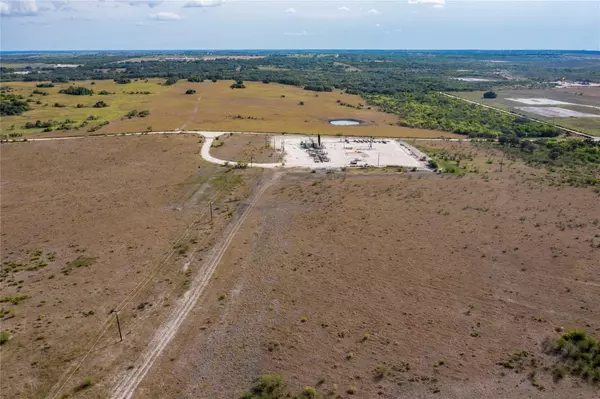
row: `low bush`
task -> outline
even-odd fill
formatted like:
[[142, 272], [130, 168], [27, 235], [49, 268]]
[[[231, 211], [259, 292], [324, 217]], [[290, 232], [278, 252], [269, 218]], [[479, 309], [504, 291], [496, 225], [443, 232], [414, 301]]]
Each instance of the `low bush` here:
[[579, 376], [589, 382], [597, 383], [600, 382], [600, 343], [593, 337], [584, 331], [580, 330], [573, 330], [564, 334], [556, 340], [545, 343], [545, 348], [548, 353], [559, 357], [562, 364], [556, 364], [553, 372], [553, 376], [555, 380], [561, 379], [567, 371], [574, 376]]
[[11, 335], [9, 332], [5, 331], [1, 331], [0, 334], [0, 345], [4, 345], [11, 337]]

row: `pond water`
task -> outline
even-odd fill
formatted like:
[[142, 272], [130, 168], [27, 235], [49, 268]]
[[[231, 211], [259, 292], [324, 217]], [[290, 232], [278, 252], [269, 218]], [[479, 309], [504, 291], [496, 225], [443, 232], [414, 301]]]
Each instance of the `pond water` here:
[[345, 119], [341, 119], [339, 120], [333, 120], [329, 121], [330, 124], [340, 126], [346, 126], [359, 125], [362, 123], [361, 122], [357, 120]]

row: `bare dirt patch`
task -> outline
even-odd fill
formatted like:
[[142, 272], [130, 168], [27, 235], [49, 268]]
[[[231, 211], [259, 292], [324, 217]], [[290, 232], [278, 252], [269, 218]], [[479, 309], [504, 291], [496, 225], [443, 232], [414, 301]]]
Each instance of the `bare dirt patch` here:
[[270, 135], [223, 135], [213, 142], [213, 146], [210, 151], [213, 156], [220, 159], [234, 161], [242, 161], [248, 163], [252, 162], [259, 163], [275, 163], [280, 162], [280, 153], [275, 150], [271, 144], [271, 139]]
[[600, 316], [596, 305], [600, 279], [595, 271], [600, 260], [598, 194], [589, 189], [547, 186], [544, 171], [506, 160], [500, 172], [500, 154], [465, 143], [439, 143], [434, 145], [472, 155], [469, 165], [479, 171], [460, 177], [416, 174], [382, 175], [287, 174], [257, 205], [218, 268], [213, 286], [172, 344], [168, 353], [140, 386], [139, 396], [236, 397], [251, 386], [254, 379], [265, 372], [283, 374], [292, 392], [299, 392], [307, 385], [333, 397], [435, 397], [460, 398], [501, 397], [594, 397], [598, 388], [568, 378], [555, 384], [540, 364], [535, 379], [497, 364], [515, 352], [528, 351], [540, 355], [543, 338], [557, 335], [555, 328], [583, 328], [597, 336], [600, 332]]
[[[198, 138], [190, 135], [100, 138], [8, 144], [2, 145], [2, 285], [0, 289], [2, 316], [2, 331], [8, 331], [12, 337], [2, 345], [1, 397], [43, 397], [50, 393], [57, 395], [78, 393], [90, 397], [107, 397], [112, 384], [111, 377], [130, 365], [152, 335], [171, 305], [184, 295], [205, 253], [232, 216], [251, 186], [247, 185], [260, 171], [234, 171], [203, 163], [198, 155]], [[112, 309], [118, 309], [124, 340], [120, 343]], [[213, 223], [208, 222], [208, 200], [213, 200]], [[95, 341], [94, 351], [87, 352]]]
[[538, 115], [547, 117], [566, 118], [570, 118], [574, 117], [581, 118], [595, 118], [600, 117], [600, 113], [599, 115], [594, 114], [581, 112], [565, 108], [553, 107], [517, 107], [517, 109]]

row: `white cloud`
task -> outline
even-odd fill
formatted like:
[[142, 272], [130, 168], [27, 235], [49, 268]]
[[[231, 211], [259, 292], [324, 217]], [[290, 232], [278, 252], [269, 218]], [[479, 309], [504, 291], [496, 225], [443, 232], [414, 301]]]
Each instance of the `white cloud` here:
[[182, 19], [181, 18], [178, 14], [171, 12], [157, 12], [159, 13], [150, 14], [148, 17], [149, 19], [161, 21], [178, 20]]
[[145, 24], [141, 21], [139, 21], [134, 24], [137, 26], [142, 26]]
[[444, 8], [444, 5], [442, 4], [437, 4], [432, 7], [434, 8]]
[[21, 0], [19, 1], [4, 1], [0, 2], [0, 15], [9, 16], [29, 16], [38, 15], [39, 9], [35, 0]]
[[304, 30], [300, 32], [285, 32], [284, 35], [291, 36], [307, 36], [308, 34], [308, 32]]
[[351, 10], [348, 7], [344, 6], [338, 8], [339, 11], [343, 11], [346, 12]]
[[285, 10], [285, 13], [295, 14], [296, 12], [297, 11], [293, 8], [289, 8]]
[[55, 10], [72, 10], [73, 8], [69, 0], [54, 0], [56, 1], [52, 1], [52, 3], [54, 7]]
[[375, 24], [375, 27], [379, 27], [382, 25], [379, 24]]
[[7, 3], [3, 2], [0, 2], [0, 15], [7, 15], [10, 13], [10, 9]]
[[194, 8], [198, 7], [201, 8], [216, 7], [221, 6], [224, 2], [224, 0], [194, 0], [189, 2], [184, 5], [184, 8]]
[[446, 0], [408, 0], [408, 3], [411, 4], [431, 4], [440, 5], [442, 6], [446, 4]]
[[374, 9], [369, 9], [371, 10], [367, 11], [368, 14], [377, 15], [381, 13], [378, 10]]
[[[142, 0], [134, 0], [130, 1], [124, 0], [118, 0], [116, 1], [123, 2], [127, 2], [129, 6], [133, 6], [133, 7], [146, 5], [150, 8], [153, 8], [158, 6], [163, 3], [163, 0], [152, 0], [148, 1]], [[107, 0], [97, 0], [100, 1], [104, 2]]]

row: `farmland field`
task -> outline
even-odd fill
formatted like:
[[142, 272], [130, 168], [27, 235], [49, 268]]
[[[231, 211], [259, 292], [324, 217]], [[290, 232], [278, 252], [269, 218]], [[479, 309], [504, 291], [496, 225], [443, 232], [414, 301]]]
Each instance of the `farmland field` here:
[[[35, 100], [29, 104], [32, 109], [19, 116], [3, 116], [1, 124], [3, 132], [23, 132], [46, 136], [85, 134], [92, 128], [110, 122], [94, 133], [109, 133], [176, 130], [189, 130], [240, 131], [257, 132], [342, 134], [347, 135], [405, 137], [459, 137], [451, 133], [397, 126], [397, 116], [363, 106], [359, 109], [354, 107], [365, 102], [358, 95], [342, 94], [338, 91], [317, 93], [292, 86], [246, 82], [246, 89], [231, 89], [228, 81], [193, 83], [182, 80], [171, 86], [162, 85], [164, 80], [151, 79], [146, 82], [142, 80], [120, 85], [112, 81], [76, 82], [57, 84], [52, 88], [40, 88], [36, 90], [50, 93], [46, 95], [34, 94], [35, 84], [22, 82], [8, 83], [4, 85], [13, 89], [12, 93]], [[72, 126], [76, 127], [84, 123], [78, 130], [42, 132], [42, 128], [24, 129], [25, 122], [46, 121], [51, 119], [62, 123], [65, 119], [73, 120]], [[94, 96], [59, 95], [58, 91], [71, 85], [82, 86], [94, 90]], [[332, 119], [356, 119], [364, 121], [364, 125], [348, 127], [335, 126], [328, 123]], [[149, 110], [149, 116], [127, 118], [126, 114], [134, 110], [138, 111]], [[92, 108], [97, 101], [107, 102], [108, 108]], [[185, 95], [187, 89], [197, 90], [194, 95]], [[148, 92], [151, 94], [126, 94], [126, 92]], [[62, 108], [53, 107], [54, 103], [65, 104]], [[98, 95], [102, 89], [112, 94]], [[98, 118], [85, 122], [90, 115]]]
[[[479, 102], [483, 104], [523, 114], [544, 121], [590, 134], [600, 136], [600, 124], [596, 116], [600, 116], [600, 87], [573, 87], [571, 88], [536, 89], [527, 90], [523, 89], [516, 90], [512, 89], [499, 89], [495, 90], [498, 96], [496, 99], [482, 99], [483, 92], [479, 91], [469, 92], [458, 92], [453, 94], [469, 100]], [[527, 104], [515, 100], [527, 101], [529, 99], [542, 99], [542, 103], [537, 108], [558, 106], [563, 109], [593, 115], [592, 117], [559, 117], [560, 112], [551, 113], [542, 110], [531, 112], [527, 109], [521, 108]], [[555, 101], [569, 104], [550, 104]], [[545, 105], [543, 99], [549, 100]], [[556, 118], [550, 115], [557, 115]], [[568, 114], [566, 110], [563, 114]]]

